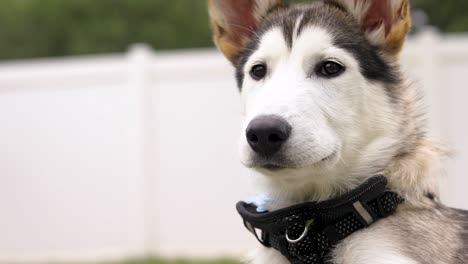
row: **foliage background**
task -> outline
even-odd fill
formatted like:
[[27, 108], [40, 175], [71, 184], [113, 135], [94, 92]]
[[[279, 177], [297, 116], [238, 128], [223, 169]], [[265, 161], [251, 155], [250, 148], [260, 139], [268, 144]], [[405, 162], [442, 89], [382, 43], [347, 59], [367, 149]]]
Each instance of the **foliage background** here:
[[[125, 51], [131, 43], [148, 43], [156, 50], [207, 47], [212, 46], [211, 38], [205, 0], [2, 0], [0, 11], [0, 59], [6, 59], [73, 55], [84, 54], [119, 52]], [[455, 32], [468, 31], [468, 18], [465, 14], [468, 10], [468, 0], [452, 0], [448, 1], [432, 0], [412, 0], [414, 9], [422, 9], [429, 15], [429, 22], [445, 32]]]

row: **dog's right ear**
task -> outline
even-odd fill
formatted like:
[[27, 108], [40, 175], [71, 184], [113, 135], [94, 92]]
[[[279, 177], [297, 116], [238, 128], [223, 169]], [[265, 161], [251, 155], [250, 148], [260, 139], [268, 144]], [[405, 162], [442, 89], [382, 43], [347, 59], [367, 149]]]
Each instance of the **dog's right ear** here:
[[282, 5], [282, 0], [208, 0], [209, 11], [214, 39], [217, 46], [232, 63], [235, 64], [240, 51], [246, 46], [254, 34], [259, 24], [268, 14], [272, 10]]

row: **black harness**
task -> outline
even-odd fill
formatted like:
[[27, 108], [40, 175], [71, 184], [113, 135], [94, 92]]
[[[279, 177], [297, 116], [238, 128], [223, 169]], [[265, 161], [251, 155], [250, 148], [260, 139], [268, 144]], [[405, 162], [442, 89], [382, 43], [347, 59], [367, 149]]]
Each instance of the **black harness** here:
[[255, 236], [260, 243], [266, 247], [271, 247], [279, 251], [293, 264], [312, 264], [327, 263], [328, 254], [335, 245], [356, 231], [367, 227], [373, 223], [394, 213], [397, 207], [404, 200], [397, 194], [387, 190], [387, 179], [383, 176], [376, 176], [349, 193], [339, 198], [318, 203], [314, 202], [307, 202], [271, 212], [258, 213], [255, 205], [242, 202], [237, 203], [237, 210], [243, 219], [245, 227]]

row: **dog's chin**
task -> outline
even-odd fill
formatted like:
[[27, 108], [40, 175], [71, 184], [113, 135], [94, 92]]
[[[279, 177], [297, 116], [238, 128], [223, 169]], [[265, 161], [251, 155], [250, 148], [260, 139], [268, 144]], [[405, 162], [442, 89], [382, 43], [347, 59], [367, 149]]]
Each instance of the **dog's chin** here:
[[247, 160], [242, 162], [245, 166], [249, 168], [254, 169], [264, 174], [269, 175], [274, 175], [281, 174], [288, 170], [315, 169], [329, 169], [334, 167], [337, 163], [339, 159], [339, 152], [340, 151], [336, 150], [327, 155], [322, 155], [322, 157], [312, 157], [308, 159], [304, 159], [296, 160], [290, 157], [294, 155], [288, 155], [288, 156], [280, 154], [272, 157], [264, 157], [254, 154]]

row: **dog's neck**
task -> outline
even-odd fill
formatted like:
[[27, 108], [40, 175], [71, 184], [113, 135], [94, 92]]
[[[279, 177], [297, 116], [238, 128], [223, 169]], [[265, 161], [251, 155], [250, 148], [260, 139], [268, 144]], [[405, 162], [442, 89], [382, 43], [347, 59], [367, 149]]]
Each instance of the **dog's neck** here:
[[414, 146], [411, 146], [411, 151], [401, 151], [393, 155], [378, 170], [377, 167], [364, 165], [354, 171], [345, 166], [338, 168], [331, 174], [318, 175], [313, 173], [309, 176], [311, 180], [302, 183], [294, 182], [295, 175], [287, 175], [292, 172], [285, 171], [284, 175], [272, 177], [265, 175], [261, 178], [268, 193], [270, 200], [266, 206], [268, 210], [275, 210], [281, 208], [308, 201], [322, 201], [334, 198], [348, 192], [375, 175], [381, 174], [387, 177], [391, 190], [399, 194], [409, 202], [418, 203], [430, 195], [438, 196], [438, 182], [441, 171], [441, 167], [442, 159], [446, 153], [444, 149], [437, 144], [425, 138], [421, 138], [414, 142]]

